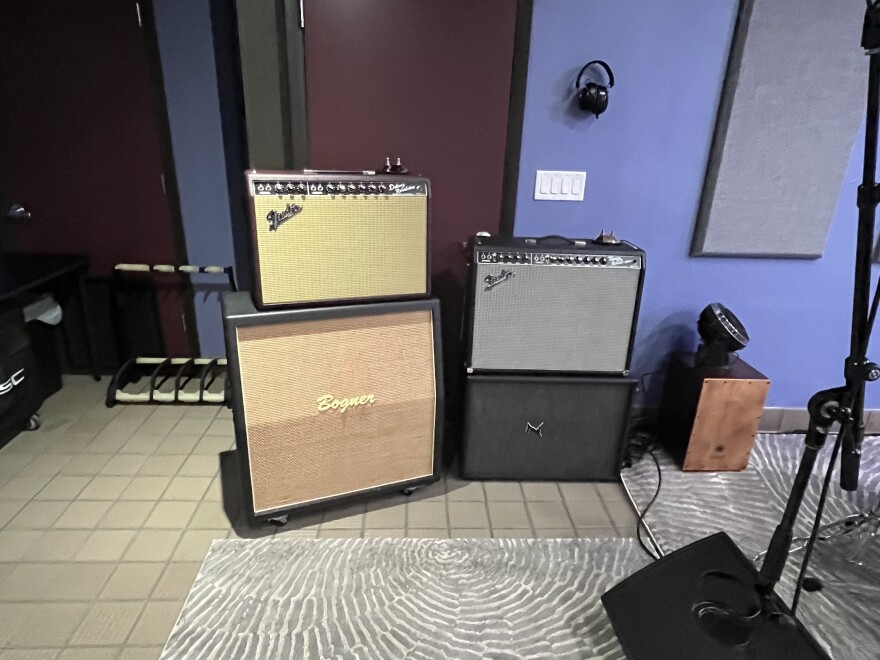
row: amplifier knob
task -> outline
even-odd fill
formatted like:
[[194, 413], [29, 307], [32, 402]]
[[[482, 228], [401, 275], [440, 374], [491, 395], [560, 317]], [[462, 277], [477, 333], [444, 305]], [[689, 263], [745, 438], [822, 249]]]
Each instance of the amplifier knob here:
[[357, 186], [359, 192], [364, 193], [365, 193], [367, 188], [365, 184], [362, 183]]
[[376, 185], [376, 184], [371, 183], [368, 187], [370, 193], [376, 193], [378, 189]]
[[280, 183], [276, 183], [275, 188], [276, 192], [281, 192], [284, 190], [284, 186]]
[[601, 264], [607, 264], [608, 260], [607, 257], [602, 257], [600, 261], [601, 261]]
[[557, 261], [557, 257], [555, 256], [550, 256], [549, 259], [549, 261], [554, 263]]
[[379, 189], [382, 193], [386, 192], [387, 188], [387, 185], [383, 183], [381, 184], [379, 184]]
[[307, 191], [307, 187], [305, 183], [299, 183], [297, 186], [297, 191], [301, 193], [305, 193]]
[[347, 186], [349, 192], [353, 193], [357, 190], [357, 186], [356, 185], [352, 183]]
[[293, 183], [289, 183], [286, 185], [286, 189], [288, 193], [293, 193], [295, 189], [295, 185]]

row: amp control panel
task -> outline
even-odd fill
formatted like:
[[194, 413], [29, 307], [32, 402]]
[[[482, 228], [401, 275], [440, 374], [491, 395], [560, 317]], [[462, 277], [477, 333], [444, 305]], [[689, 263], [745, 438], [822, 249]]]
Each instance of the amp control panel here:
[[642, 265], [642, 257], [637, 255], [586, 254], [582, 253], [571, 253], [573, 254], [509, 251], [478, 251], [477, 257], [478, 263], [487, 264], [516, 264], [536, 266], [593, 267], [641, 269]]
[[411, 182], [372, 180], [367, 181], [365, 177], [357, 180], [323, 180], [314, 178], [295, 180], [288, 179], [278, 180], [258, 180], [252, 182], [254, 196], [274, 196], [293, 195], [316, 196], [428, 196], [428, 185], [426, 181], [416, 179]]

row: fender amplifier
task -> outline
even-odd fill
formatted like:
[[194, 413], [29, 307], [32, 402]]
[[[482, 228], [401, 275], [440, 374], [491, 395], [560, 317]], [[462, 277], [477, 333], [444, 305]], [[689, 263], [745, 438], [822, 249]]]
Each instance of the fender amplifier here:
[[350, 301], [367, 301], [398, 297], [423, 297], [429, 293], [428, 258], [429, 180], [413, 176], [303, 172], [261, 172], [250, 170], [246, 174], [254, 252], [254, 298], [259, 307]]
[[233, 398], [233, 415], [246, 508], [252, 519], [268, 519], [308, 505], [395, 488], [402, 489], [438, 479], [442, 430], [442, 379], [439, 325], [439, 302], [434, 299], [267, 312], [256, 311], [247, 293], [228, 293], [221, 296]]
[[469, 287], [468, 323], [466, 327], [467, 365], [469, 372], [502, 370], [574, 372], [615, 375], [628, 374], [645, 268], [645, 252], [628, 243], [606, 244], [589, 240], [477, 237], [471, 241], [471, 277]]
[[467, 376], [462, 467], [463, 475], [469, 478], [532, 480], [613, 480], [618, 478], [624, 440], [626, 435], [635, 380], [622, 378], [499, 375], [480, 375]]

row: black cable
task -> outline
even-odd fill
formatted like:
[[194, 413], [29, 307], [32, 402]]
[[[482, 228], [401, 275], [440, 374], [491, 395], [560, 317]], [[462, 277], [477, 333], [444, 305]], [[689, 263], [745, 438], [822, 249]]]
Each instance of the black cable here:
[[805, 551], [801, 564], [791, 608], [791, 615], [795, 615], [799, 602], [807, 569], [818, 534], [832, 476], [836, 461], [842, 442], [842, 437], [849, 429], [845, 430], [841, 429], [837, 436], [826, 473], [818, 503], [816, 516], [812, 528], [810, 536], [805, 546]]
[[645, 452], [650, 455], [654, 462], [656, 467], [658, 479], [656, 490], [654, 495], [646, 507], [639, 513], [637, 528], [637, 538], [639, 543], [645, 552], [655, 561], [660, 559], [660, 556], [656, 555], [646, 544], [641, 535], [641, 530], [644, 525], [645, 531], [649, 531], [645, 521], [645, 517], [652, 506], [659, 496], [662, 484], [662, 472], [657, 458], [652, 449], [648, 448]]

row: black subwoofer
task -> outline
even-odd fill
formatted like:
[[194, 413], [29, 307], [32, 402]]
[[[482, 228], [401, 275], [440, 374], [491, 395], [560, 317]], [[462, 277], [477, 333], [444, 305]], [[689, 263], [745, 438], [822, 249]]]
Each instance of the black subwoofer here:
[[544, 376], [470, 375], [467, 379], [467, 393], [465, 410], [462, 473], [467, 478], [535, 480], [617, 480], [635, 380], [620, 378], [600, 378]]

